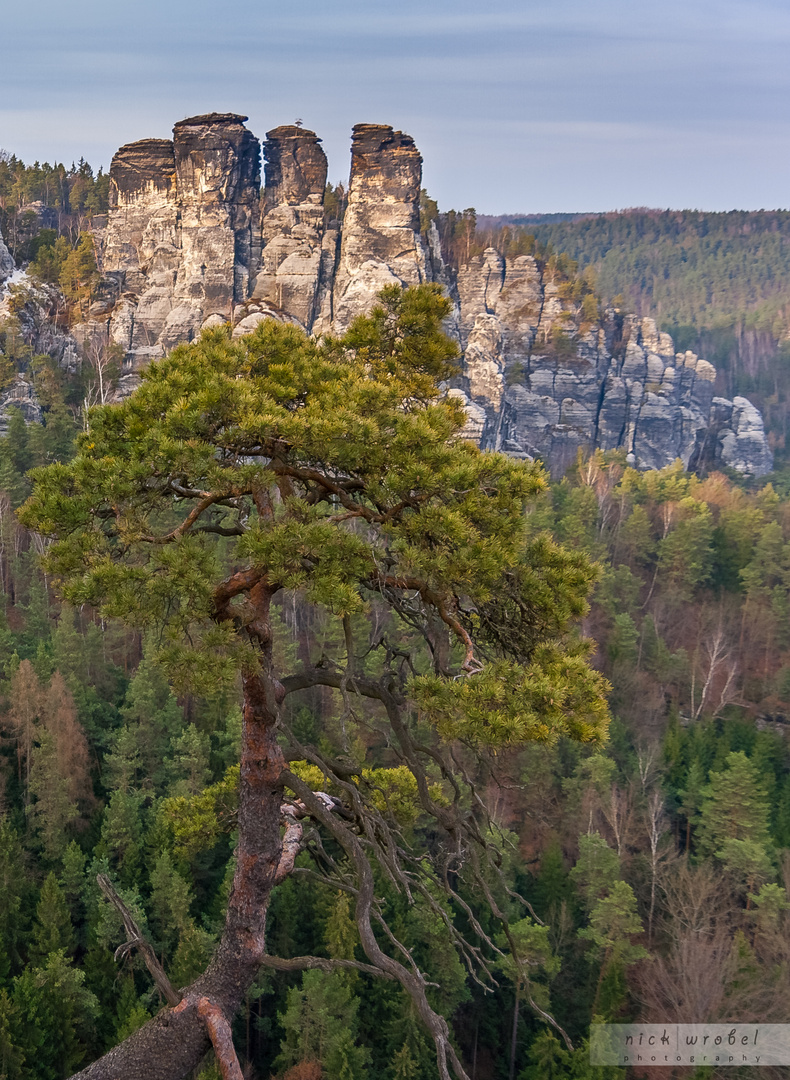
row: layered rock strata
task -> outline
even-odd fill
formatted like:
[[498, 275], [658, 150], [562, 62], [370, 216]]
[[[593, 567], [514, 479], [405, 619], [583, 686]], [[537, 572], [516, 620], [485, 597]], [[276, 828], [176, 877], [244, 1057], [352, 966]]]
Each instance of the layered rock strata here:
[[354, 127], [347, 207], [343, 222], [326, 221], [323, 204], [328, 165], [316, 133], [291, 124], [270, 130], [264, 143], [265, 193], [259, 219], [259, 144], [236, 114], [212, 114], [176, 123], [173, 141], [146, 140], [120, 148], [111, 165], [111, 211], [100, 242], [103, 289], [82, 337], [101, 329], [124, 347], [130, 371], [208, 326], [232, 320], [234, 337], [249, 332], [265, 317], [294, 321], [311, 333], [342, 332], [356, 315], [368, 310], [383, 285], [439, 281], [455, 301], [455, 313], [448, 325], [464, 352], [464, 371], [451, 392], [464, 398], [469, 419], [468, 434], [485, 447], [543, 459], [560, 475], [580, 450], [621, 448], [641, 468], [658, 468], [679, 458], [690, 468], [730, 467], [759, 476], [771, 469], [771, 458], [759, 413], [747, 400], [714, 397], [715, 368], [691, 353], [680, 354], [649, 318], [640, 320], [610, 311], [600, 318], [579, 302], [573, 288], [527, 254], [508, 259], [492, 248], [452, 272], [444, 263], [435, 227], [423, 236], [420, 226], [421, 158], [412, 138], [387, 126], [363, 124]]

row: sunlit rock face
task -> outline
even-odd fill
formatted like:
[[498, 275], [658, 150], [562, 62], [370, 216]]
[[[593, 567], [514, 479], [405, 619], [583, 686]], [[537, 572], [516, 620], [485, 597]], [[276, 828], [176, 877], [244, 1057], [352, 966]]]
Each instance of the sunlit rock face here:
[[387, 284], [416, 285], [429, 279], [425, 247], [420, 236], [419, 202], [422, 159], [411, 137], [384, 125], [359, 124], [353, 128], [348, 203], [343, 223], [340, 253], [333, 289], [333, 325], [338, 330], [344, 330], [356, 315], [369, 309], [378, 291]]
[[218, 315], [221, 321], [232, 318], [235, 305], [246, 302], [260, 257], [259, 203], [260, 151], [258, 141], [244, 125], [245, 116], [215, 113], [183, 120], [175, 126], [173, 140], [144, 140], [123, 146], [113, 158], [110, 171], [110, 211], [98, 248], [104, 279], [97, 303], [91, 308], [91, 318], [105, 323], [109, 337], [125, 350], [127, 371], [133, 371], [182, 341], [194, 339], [207, 319]]
[[467, 436], [486, 448], [544, 460], [555, 475], [562, 475], [580, 451], [622, 449], [637, 468], [659, 468], [679, 458], [689, 469], [729, 468], [763, 476], [773, 465], [760, 414], [746, 399], [714, 397], [715, 368], [692, 353], [679, 353], [653, 320], [588, 309], [554, 270], [531, 255], [507, 257], [492, 247], [455, 268], [445, 265], [436, 228], [420, 231], [421, 156], [412, 138], [385, 125], [359, 124], [353, 129], [347, 206], [343, 223], [327, 220], [323, 208], [328, 165], [317, 134], [294, 124], [270, 129], [264, 142], [265, 188], [261, 206], [258, 142], [237, 114], [209, 114], [176, 123], [173, 141], [145, 140], [120, 148], [111, 166], [111, 207], [106, 229], [97, 235], [104, 281], [81, 337], [99, 332], [123, 346], [129, 389], [140, 366], [207, 327], [231, 321], [236, 339], [269, 318], [293, 322], [315, 335], [344, 331], [354, 317], [369, 310], [382, 286], [439, 282], [453, 300], [454, 311], [446, 326], [463, 351], [462, 369], [449, 391], [467, 402]]

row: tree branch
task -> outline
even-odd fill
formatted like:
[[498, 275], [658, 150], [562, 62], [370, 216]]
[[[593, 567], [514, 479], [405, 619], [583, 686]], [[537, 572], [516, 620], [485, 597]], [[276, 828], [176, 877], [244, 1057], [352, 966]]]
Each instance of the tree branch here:
[[288, 877], [294, 868], [295, 860], [301, 850], [303, 839], [303, 826], [294, 816], [289, 807], [284, 807], [283, 811], [286, 822], [286, 829], [282, 844], [282, 852], [275, 876], [274, 885], [279, 884]]
[[313, 969], [318, 969], [326, 971], [343, 970], [357, 970], [371, 975], [395, 981], [394, 975], [375, 966], [348, 959], [334, 959], [312, 956], [304, 956], [286, 959], [266, 954], [262, 959], [263, 964], [278, 971], [293, 971]]
[[201, 997], [198, 1003], [198, 1013], [204, 1021], [212, 1044], [221, 1075], [223, 1080], [243, 1080], [243, 1076], [233, 1043], [231, 1027], [222, 1010], [206, 997]]
[[157, 958], [153, 948], [144, 938], [131, 913], [106, 875], [99, 873], [97, 877], [97, 882], [102, 892], [120, 913], [129, 939], [115, 951], [116, 960], [136, 947], [141, 954], [148, 969], [158, 988], [169, 1005], [173, 1007], [182, 1002], [182, 995], [175, 990]]

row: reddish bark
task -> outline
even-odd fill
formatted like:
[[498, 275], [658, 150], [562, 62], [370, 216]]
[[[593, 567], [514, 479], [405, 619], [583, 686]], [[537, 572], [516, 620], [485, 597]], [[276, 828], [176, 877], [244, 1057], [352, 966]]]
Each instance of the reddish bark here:
[[258, 974], [265, 951], [265, 929], [267, 905], [280, 860], [282, 843], [280, 834], [282, 775], [285, 765], [277, 739], [277, 718], [284, 691], [272, 674], [269, 611], [270, 593], [257, 587], [254, 598], [257, 610], [254, 635], [260, 650], [260, 670], [243, 675], [244, 694], [239, 803], [239, 839], [236, 854], [237, 864], [222, 938], [207, 971], [185, 991], [180, 1005], [164, 1010], [124, 1042], [74, 1076], [80, 1080], [181, 1080], [197, 1067], [212, 1044], [200, 1006], [203, 999], [209, 1003], [216, 1023], [219, 1016], [230, 1022]]

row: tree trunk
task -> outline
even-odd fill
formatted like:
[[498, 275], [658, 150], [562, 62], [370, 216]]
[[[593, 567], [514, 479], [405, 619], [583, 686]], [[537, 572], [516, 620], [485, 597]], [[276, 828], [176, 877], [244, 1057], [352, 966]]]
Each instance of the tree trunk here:
[[[165, 1009], [128, 1039], [74, 1076], [80, 1080], [181, 1080], [197, 1067], [211, 1046], [205, 1022], [198, 1011], [201, 999], [208, 999], [230, 1021], [240, 1007], [259, 970], [264, 944], [267, 906], [281, 852], [280, 813], [284, 761], [277, 740], [277, 718], [283, 690], [271, 672], [271, 637], [257, 635], [262, 651], [261, 671], [243, 676], [244, 691], [238, 841], [235, 872], [222, 939], [206, 972], [183, 992], [183, 1000], [174, 1008]], [[258, 627], [268, 627], [268, 595], [264, 599]]]
[[517, 982], [516, 986], [513, 1016], [510, 1055], [509, 1080], [514, 1080], [515, 1072], [515, 1063], [517, 1043], [517, 1038], [520, 998], [520, 984]]

